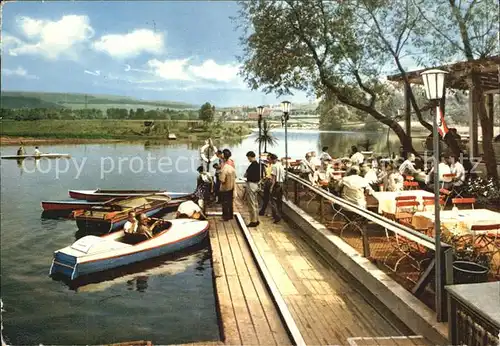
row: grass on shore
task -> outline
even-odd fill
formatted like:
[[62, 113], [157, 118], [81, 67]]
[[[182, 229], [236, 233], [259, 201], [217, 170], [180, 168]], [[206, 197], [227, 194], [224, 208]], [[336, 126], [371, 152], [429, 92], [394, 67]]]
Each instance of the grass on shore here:
[[155, 121], [155, 127], [147, 133], [143, 121], [115, 120], [50, 120], [28, 121], [2, 120], [1, 123], [1, 136], [65, 139], [109, 139], [132, 140], [166, 139], [169, 133], [174, 133], [179, 140], [186, 139], [195, 141], [205, 139], [209, 137], [222, 139], [240, 137], [244, 136], [250, 133], [250, 128], [244, 125], [226, 124], [213, 124], [196, 129], [192, 129], [188, 123], [172, 121]]

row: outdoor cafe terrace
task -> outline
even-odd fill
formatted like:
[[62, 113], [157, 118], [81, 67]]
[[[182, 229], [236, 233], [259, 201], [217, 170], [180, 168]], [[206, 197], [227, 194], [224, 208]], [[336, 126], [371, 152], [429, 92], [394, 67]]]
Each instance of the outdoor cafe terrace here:
[[[437, 311], [435, 304], [435, 285], [433, 272], [435, 253], [434, 228], [434, 193], [420, 189], [418, 183], [411, 177], [406, 177], [404, 192], [379, 191], [367, 196], [367, 208], [363, 209], [339, 197], [331, 185], [326, 182], [313, 185], [307, 180], [301, 178], [291, 166], [285, 198], [318, 221], [403, 286], [431, 308]], [[447, 253], [451, 262], [448, 266], [453, 266], [454, 283], [468, 283], [500, 280], [500, 206], [480, 206], [474, 197], [464, 196], [441, 187], [440, 194], [442, 251]], [[336, 174], [340, 177], [346, 172], [339, 170]]]

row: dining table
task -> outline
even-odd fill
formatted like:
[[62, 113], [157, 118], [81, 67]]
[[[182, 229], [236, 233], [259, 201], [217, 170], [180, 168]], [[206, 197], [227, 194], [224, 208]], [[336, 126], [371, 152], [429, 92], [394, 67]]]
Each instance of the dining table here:
[[373, 192], [372, 195], [377, 199], [379, 204], [378, 209], [379, 214], [387, 213], [388, 214], [396, 214], [396, 198], [403, 196], [415, 196], [416, 200], [419, 204], [418, 209], [423, 211], [423, 197], [434, 197], [433, 193], [423, 190], [407, 190], [405, 191], [396, 191], [398, 192], [387, 191]]
[[[487, 209], [462, 209], [457, 211], [451, 210], [440, 211], [440, 215], [441, 225], [453, 234], [458, 236], [469, 235], [473, 236], [485, 233], [487, 231], [472, 231], [472, 226], [487, 225], [491, 225], [500, 224], [500, 213]], [[434, 211], [423, 211], [414, 213], [412, 221], [412, 225], [418, 229], [431, 228], [434, 223]]]

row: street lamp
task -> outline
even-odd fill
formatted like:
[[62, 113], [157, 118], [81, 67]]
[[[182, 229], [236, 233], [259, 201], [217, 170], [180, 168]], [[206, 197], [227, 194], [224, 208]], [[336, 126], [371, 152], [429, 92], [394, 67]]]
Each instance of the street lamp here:
[[289, 163], [288, 156], [287, 130], [287, 125], [289, 118], [289, 114], [291, 107], [291, 103], [288, 101], [283, 101], [281, 104], [281, 108], [283, 113], [282, 120], [282, 124], [284, 124], [285, 130], [285, 184], [285, 188], [286, 193], [285, 194], [287, 200], [288, 198], [288, 167]]
[[259, 144], [259, 168], [260, 176], [262, 179], [263, 173], [261, 161], [261, 146], [262, 126], [262, 119], [264, 108], [263, 106], [258, 106], [260, 107], [257, 107], [258, 118], [259, 136], [258, 142]]
[[435, 244], [435, 262], [436, 304], [437, 317], [438, 321], [443, 321], [442, 310], [442, 302], [443, 300], [441, 287], [442, 287], [441, 233], [440, 222], [440, 213], [439, 160], [439, 148], [440, 140], [438, 131], [438, 127], [441, 123], [440, 101], [443, 97], [445, 88], [445, 79], [446, 71], [433, 69], [425, 71], [421, 74], [425, 88], [426, 96], [428, 99], [436, 104], [436, 115], [434, 116], [433, 131], [434, 180], [435, 207], [434, 220]]

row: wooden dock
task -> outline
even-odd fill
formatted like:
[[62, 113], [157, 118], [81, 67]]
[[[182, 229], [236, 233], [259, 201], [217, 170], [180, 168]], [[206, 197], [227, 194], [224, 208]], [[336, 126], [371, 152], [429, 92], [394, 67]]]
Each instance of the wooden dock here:
[[[285, 222], [274, 224], [270, 217], [261, 217], [259, 227], [249, 229], [248, 233], [256, 247], [257, 254], [262, 260], [274, 284], [285, 303], [288, 312], [306, 344], [355, 345], [429, 345], [427, 341], [419, 336], [410, 336], [411, 332], [399, 322], [385, 316], [362, 291], [358, 283], [351, 280], [314, 250], [301, 233]], [[247, 240], [236, 219], [226, 222], [221, 221], [221, 216], [210, 217], [210, 241], [212, 246], [216, 293], [220, 310], [223, 339], [225, 344], [288, 344], [293, 343], [288, 326], [280, 316], [284, 313], [276, 305], [253, 257]], [[235, 199], [235, 209], [248, 221], [246, 207], [241, 200]], [[209, 212], [220, 212], [219, 208], [212, 208]]]

